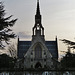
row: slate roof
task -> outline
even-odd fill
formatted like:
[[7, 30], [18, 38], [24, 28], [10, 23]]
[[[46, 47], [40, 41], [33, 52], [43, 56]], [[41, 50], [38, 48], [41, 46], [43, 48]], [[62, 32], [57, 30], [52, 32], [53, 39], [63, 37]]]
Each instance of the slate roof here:
[[[31, 41], [18, 41], [18, 58], [23, 58], [25, 53], [26, 53], [29, 48], [31, 45]], [[51, 54], [52, 54], [53, 58], [58, 58], [58, 54], [57, 43], [56, 41], [45, 41], [45, 43], [47, 47]]]

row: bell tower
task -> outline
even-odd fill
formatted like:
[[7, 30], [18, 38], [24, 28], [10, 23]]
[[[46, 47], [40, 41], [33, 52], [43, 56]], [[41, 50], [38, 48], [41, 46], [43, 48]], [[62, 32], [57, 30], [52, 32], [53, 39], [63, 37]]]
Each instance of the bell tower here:
[[[37, 0], [37, 5], [35, 19], [35, 23], [32, 29], [32, 33], [33, 31], [32, 36], [32, 40], [30, 41], [26, 41], [25, 44], [24, 42], [21, 48], [22, 48], [24, 44], [26, 46], [24, 48], [25, 50], [24, 49], [22, 54], [21, 54], [21, 51], [20, 53], [21, 55], [23, 55], [24, 51], [26, 51], [27, 51], [24, 56], [24, 65], [26, 70], [26, 68], [29, 69], [31, 68], [32, 70], [32, 68], [37, 70], [38, 69], [39, 71], [39, 68], [43, 69], [47, 69], [47, 67], [49, 71], [49, 69], [52, 70], [53, 69], [55, 64], [53, 59], [52, 56], [53, 58], [52, 54], [53, 54], [55, 58], [56, 53], [54, 52], [57, 52], [56, 47], [57, 49], [56, 45], [57, 47], [57, 42], [56, 44], [57, 39], [56, 37], [56, 41], [45, 41], [44, 34], [44, 27], [42, 25], [42, 20], [41, 22], [42, 17], [40, 13], [40, 11], [39, 0]], [[20, 44], [19, 46], [21, 46]]]
[[39, 4], [39, 0], [37, 0], [37, 6], [35, 18], [35, 24], [33, 28], [33, 36], [38, 36], [36, 35], [43, 36], [44, 36], [44, 29], [42, 25], [41, 20], [40, 9]]

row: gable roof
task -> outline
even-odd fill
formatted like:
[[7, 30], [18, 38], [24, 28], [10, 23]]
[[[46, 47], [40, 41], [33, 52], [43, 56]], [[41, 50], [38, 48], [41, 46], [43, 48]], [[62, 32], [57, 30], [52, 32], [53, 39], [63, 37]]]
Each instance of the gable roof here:
[[[31, 41], [18, 41], [18, 58], [23, 58], [25, 53], [26, 53], [31, 45]], [[45, 44], [51, 54], [52, 54], [53, 58], [58, 58], [58, 54], [57, 43], [56, 41], [45, 41]]]

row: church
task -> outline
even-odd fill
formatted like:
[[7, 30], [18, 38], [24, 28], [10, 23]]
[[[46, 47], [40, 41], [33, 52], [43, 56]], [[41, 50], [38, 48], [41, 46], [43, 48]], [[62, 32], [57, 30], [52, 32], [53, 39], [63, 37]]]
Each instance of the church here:
[[40, 11], [39, 0], [37, 0], [37, 6], [35, 18], [35, 23], [33, 28], [32, 29], [33, 33], [32, 36], [32, 40], [30, 41], [20, 41], [19, 37], [18, 40], [18, 49], [17, 53], [18, 59], [21, 59], [19, 60], [23, 59], [23, 64], [24, 68], [28, 69], [31, 68], [35, 68], [33, 69], [38, 68], [49, 68], [49, 69], [54, 66], [54, 61], [58, 61], [58, 49], [57, 36], [54, 41], [46, 41], [45, 38], [44, 32], [44, 28], [42, 24], [42, 17], [40, 13]]

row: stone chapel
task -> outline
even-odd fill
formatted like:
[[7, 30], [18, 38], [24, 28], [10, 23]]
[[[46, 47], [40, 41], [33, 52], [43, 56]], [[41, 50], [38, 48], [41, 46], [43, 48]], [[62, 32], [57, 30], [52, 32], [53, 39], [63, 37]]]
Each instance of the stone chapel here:
[[40, 11], [39, 0], [37, 0], [37, 6], [35, 18], [35, 23], [33, 28], [32, 29], [33, 33], [32, 36], [32, 40], [30, 41], [20, 41], [19, 37], [18, 40], [18, 52], [17, 50], [18, 59], [24, 59], [23, 64], [24, 68], [30, 69], [28, 68], [35, 68], [33, 69], [38, 68], [49, 68], [49, 69], [53, 67], [54, 67], [54, 62], [58, 60], [58, 49], [57, 36], [54, 41], [46, 41], [45, 38], [44, 32], [44, 28], [42, 24], [42, 17], [40, 13]]

